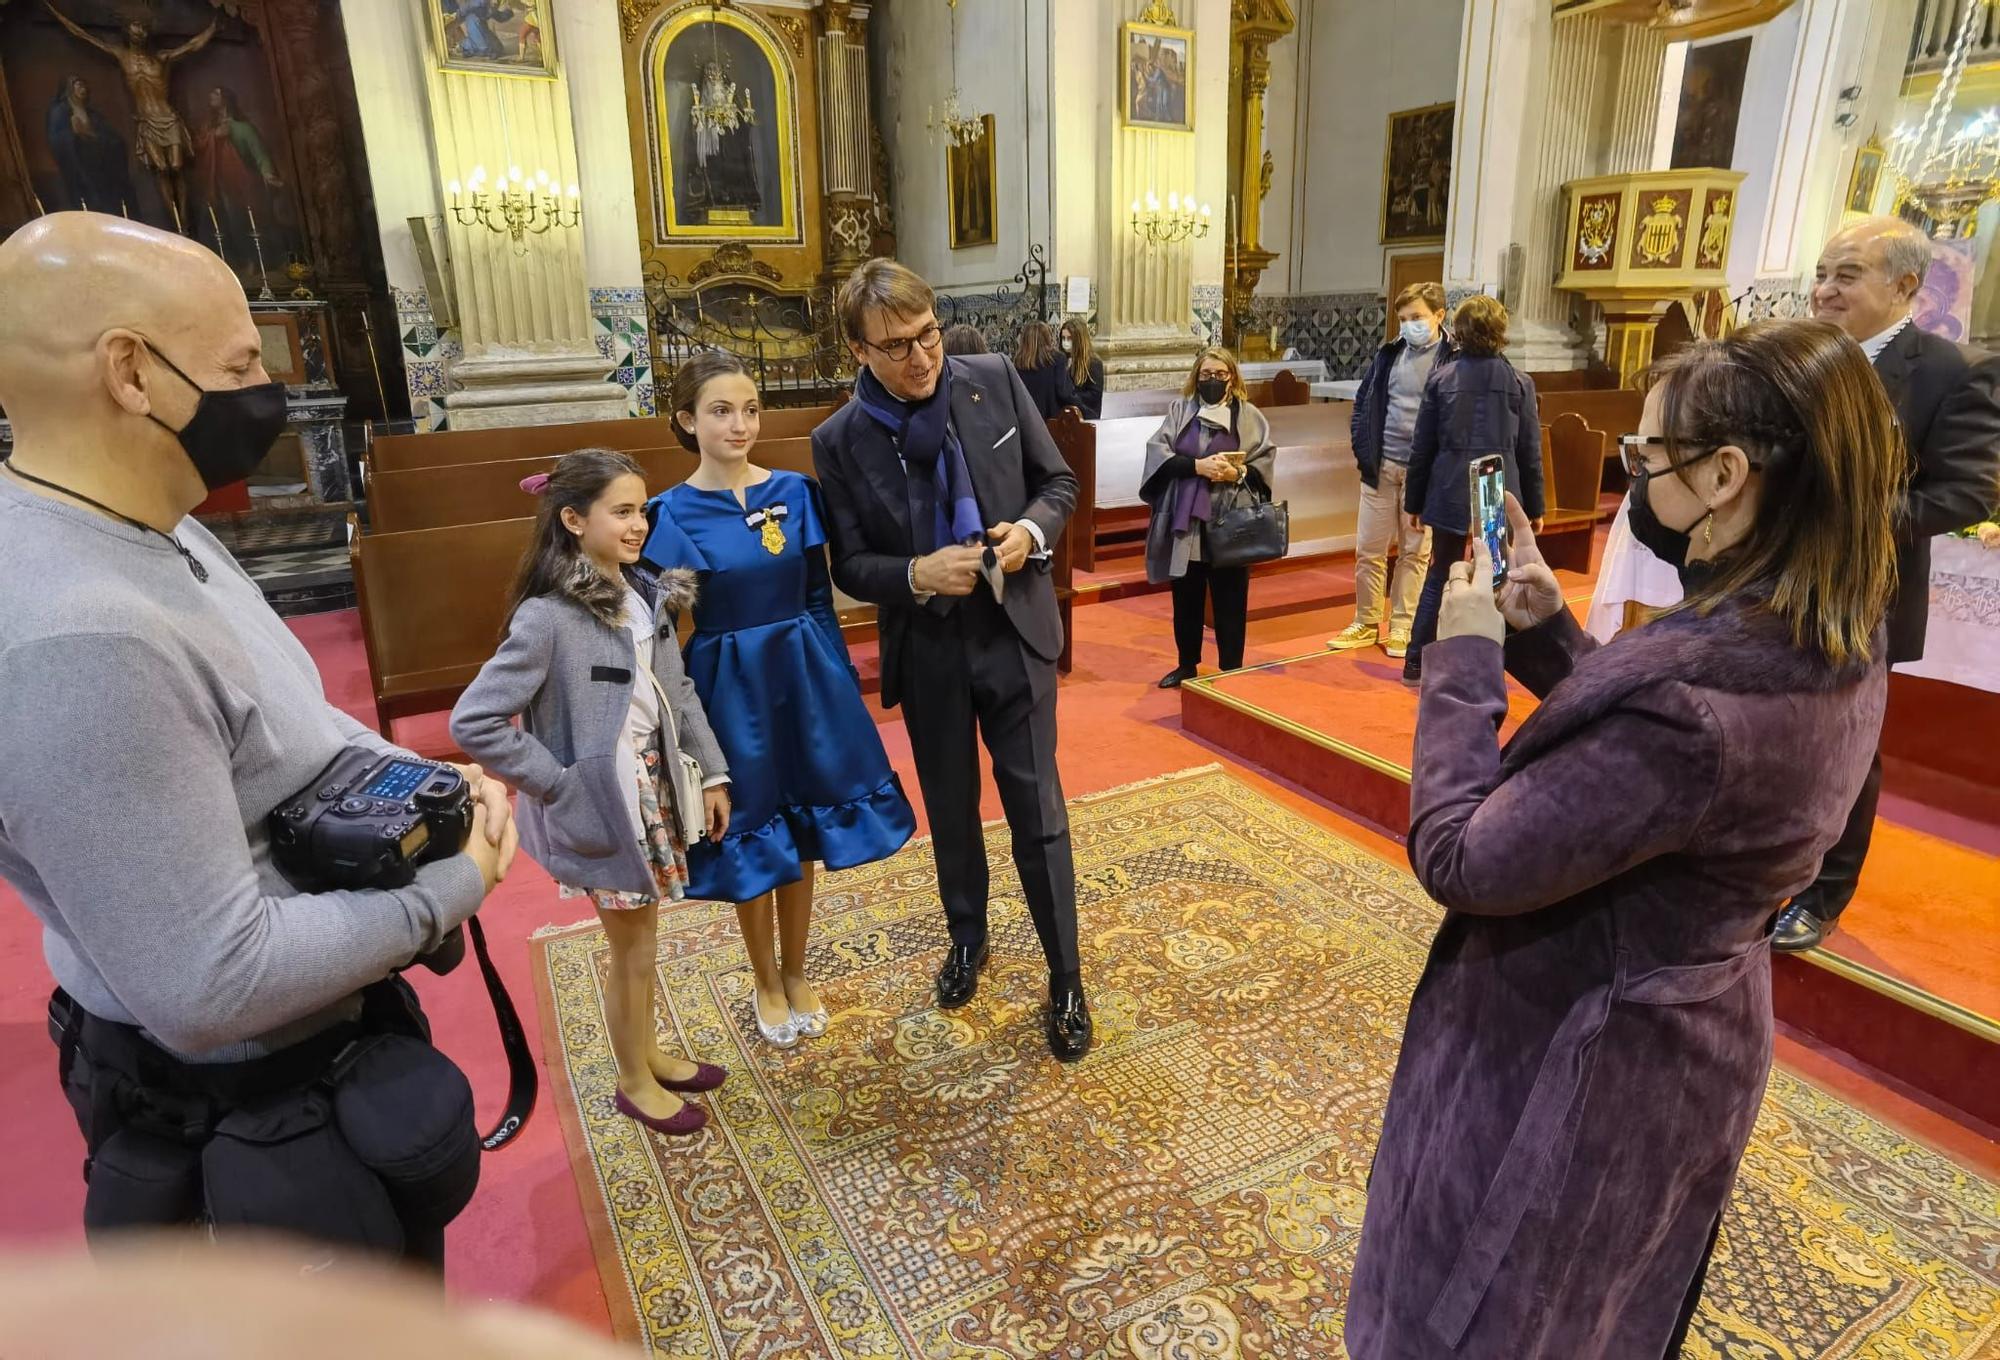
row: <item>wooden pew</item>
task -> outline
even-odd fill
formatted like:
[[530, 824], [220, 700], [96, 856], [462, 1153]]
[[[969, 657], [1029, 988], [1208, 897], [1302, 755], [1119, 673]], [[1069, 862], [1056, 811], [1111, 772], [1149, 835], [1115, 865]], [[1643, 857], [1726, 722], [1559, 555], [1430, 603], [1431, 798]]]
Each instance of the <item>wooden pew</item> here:
[[[667, 417], [643, 418], [473, 430], [448, 430], [417, 434], [376, 436], [371, 443], [367, 460], [370, 474], [452, 464], [483, 463], [554, 455], [580, 448], [599, 447], [623, 450], [669, 447], [677, 442]], [[838, 407], [832, 405], [765, 411], [761, 423], [761, 439], [772, 440], [806, 437]]]
[[[557, 456], [378, 472], [372, 482], [369, 500], [370, 525], [373, 532], [402, 532], [516, 517], [533, 510], [532, 502], [518, 489], [522, 478], [551, 469]], [[644, 469], [649, 494], [656, 494], [683, 481], [695, 468], [698, 460], [677, 444], [668, 448], [626, 450]], [[753, 456], [760, 465], [812, 475], [812, 464], [809, 437], [760, 441]]]
[[1064, 534], [1073, 568], [1080, 571], [1096, 570], [1096, 497], [1097, 487], [1096, 430], [1073, 408], [1063, 412], [1049, 424], [1051, 435], [1078, 482], [1077, 504]]
[[393, 742], [393, 723], [397, 718], [449, 708], [497, 648], [505, 620], [507, 584], [530, 541], [535, 520], [521, 518], [398, 533], [359, 534], [354, 517], [350, 516], [350, 556], [379, 731]]
[[1602, 431], [1590, 428], [1581, 416], [1565, 412], [1543, 427], [1543, 453], [1546, 512], [1544, 526], [1536, 541], [1550, 567], [1588, 574], [1591, 570], [1595, 541], [1595, 527], [1601, 516], [1598, 493], [1603, 464], [1611, 439]]
[[1306, 404], [1311, 401], [1310, 386], [1288, 369], [1278, 372], [1271, 381], [1272, 405], [1281, 407]]
[[1539, 419], [1551, 424], [1562, 414], [1576, 414], [1592, 429], [1606, 433], [1614, 450], [1618, 436], [1637, 432], [1644, 401], [1644, 394], [1634, 389], [1596, 389], [1537, 393]]

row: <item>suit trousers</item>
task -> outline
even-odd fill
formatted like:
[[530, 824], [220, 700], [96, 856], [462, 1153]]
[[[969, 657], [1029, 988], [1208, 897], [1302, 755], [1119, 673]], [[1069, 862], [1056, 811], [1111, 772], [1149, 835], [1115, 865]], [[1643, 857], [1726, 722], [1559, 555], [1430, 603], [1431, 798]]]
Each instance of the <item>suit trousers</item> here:
[[1882, 774], [1882, 759], [1878, 748], [1840, 839], [1827, 851], [1815, 883], [1795, 898], [1825, 925], [1836, 921], [1852, 900], [1858, 888], [1858, 880], [1870, 847], [1879, 799]]
[[1430, 563], [1431, 539], [1427, 526], [1412, 530], [1402, 506], [1408, 466], [1385, 458], [1379, 467], [1376, 487], [1362, 486], [1357, 522], [1355, 623], [1378, 626], [1382, 620], [1388, 551], [1392, 542], [1398, 551], [1390, 590], [1390, 635], [1410, 635], [1419, 593]]
[[1027, 650], [1000, 606], [987, 594], [974, 593], [941, 613], [925, 608], [914, 615], [902, 641], [902, 704], [932, 835], [936, 867], [951, 940], [955, 945], [976, 946], [986, 938], [990, 878], [980, 813], [981, 785], [976, 738], [984, 738], [1012, 838], [1013, 859], [1054, 982], [1075, 982], [1078, 968], [1075, 878], [1069, 823], [1057, 765], [1056, 667]]
[[1172, 583], [1173, 621], [1179, 668], [1191, 672], [1198, 668], [1203, 649], [1205, 604], [1212, 599], [1219, 668], [1225, 671], [1239, 669], [1243, 663], [1247, 625], [1249, 567], [1217, 568], [1204, 562], [1189, 561], [1184, 574]]

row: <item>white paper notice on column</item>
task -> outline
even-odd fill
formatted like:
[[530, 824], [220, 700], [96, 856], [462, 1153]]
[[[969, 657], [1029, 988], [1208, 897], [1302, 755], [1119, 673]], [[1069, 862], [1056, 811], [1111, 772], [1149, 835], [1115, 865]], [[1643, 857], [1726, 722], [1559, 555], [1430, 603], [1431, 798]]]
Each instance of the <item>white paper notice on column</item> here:
[[1066, 283], [1066, 311], [1073, 313], [1087, 313], [1090, 306], [1091, 280], [1088, 276], [1068, 276]]

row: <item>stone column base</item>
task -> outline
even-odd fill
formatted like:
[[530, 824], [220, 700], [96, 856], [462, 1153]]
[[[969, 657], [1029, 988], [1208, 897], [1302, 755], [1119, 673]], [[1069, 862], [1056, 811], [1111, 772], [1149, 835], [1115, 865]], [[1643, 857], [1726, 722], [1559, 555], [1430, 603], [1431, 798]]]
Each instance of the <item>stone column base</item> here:
[[451, 376], [462, 387], [445, 398], [449, 427], [456, 430], [523, 426], [617, 419], [627, 416], [627, 391], [608, 379], [609, 368], [603, 357], [593, 350], [560, 354], [469, 357], [454, 365]]
[[1105, 365], [1105, 386], [1107, 391], [1147, 390], [1167, 387], [1178, 388], [1184, 383], [1200, 341], [1186, 331], [1170, 327], [1164, 327], [1104, 336], [1096, 341], [1097, 350]]

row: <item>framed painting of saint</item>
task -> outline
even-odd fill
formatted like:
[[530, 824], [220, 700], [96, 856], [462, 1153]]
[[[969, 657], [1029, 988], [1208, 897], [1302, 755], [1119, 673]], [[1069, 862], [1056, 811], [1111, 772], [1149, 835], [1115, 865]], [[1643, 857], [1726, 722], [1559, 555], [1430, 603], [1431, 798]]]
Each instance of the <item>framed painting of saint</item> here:
[[548, 11], [554, 0], [425, 0], [442, 69], [474, 73], [550, 78], [555, 70], [553, 25]]
[[953, 250], [998, 243], [995, 204], [997, 192], [994, 152], [995, 138], [995, 115], [983, 114], [984, 134], [967, 145], [950, 147], [947, 152], [950, 246]]
[[1134, 21], [1121, 27], [1120, 68], [1124, 120], [1127, 126], [1192, 132], [1194, 34], [1190, 30]]
[[1752, 39], [1747, 37], [1693, 47], [1688, 53], [1683, 70], [1670, 168], [1730, 168], [1733, 160]]
[[1452, 157], [1454, 104], [1444, 103], [1390, 114], [1384, 164], [1381, 240], [1385, 244], [1441, 243], [1445, 236]]
[[650, 119], [649, 136], [655, 148], [656, 233], [662, 238], [791, 240], [799, 237], [798, 171], [799, 151], [791, 66], [772, 37], [753, 19], [731, 9], [691, 8], [656, 31], [645, 59]]

